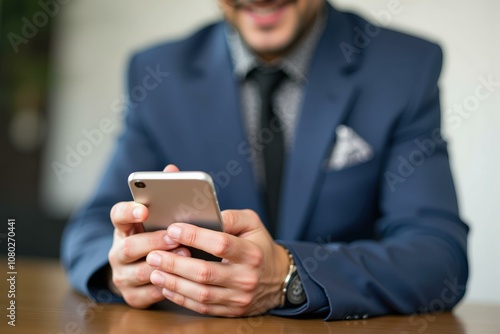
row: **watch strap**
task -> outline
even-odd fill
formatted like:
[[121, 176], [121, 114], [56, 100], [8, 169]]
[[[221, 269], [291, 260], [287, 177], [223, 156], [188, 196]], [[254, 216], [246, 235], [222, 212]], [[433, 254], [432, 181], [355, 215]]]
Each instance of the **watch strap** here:
[[286, 302], [286, 296], [288, 287], [291, 280], [293, 276], [296, 272], [297, 270], [293, 256], [289, 250], [285, 247], [284, 248], [288, 255], [289, 259], [289, 269], [287, 274], [283, 282], [282, 287], [282, 293], [281, 297], [280, 306], [278, 307], [282, 308], [285, 306]]

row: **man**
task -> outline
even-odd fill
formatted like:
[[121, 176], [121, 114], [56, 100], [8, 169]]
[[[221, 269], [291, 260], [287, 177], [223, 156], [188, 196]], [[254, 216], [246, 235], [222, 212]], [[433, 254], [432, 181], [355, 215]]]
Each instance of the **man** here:
[[[434, 44], [374, 26], [355, 15], [338, 12], [323, 0], [293, 0], [247, 1], [219, 0], [226, 21], [208, 27], [182, 41], [160, 45], [134, 55], [129, 69], [129, 101], [124, 131], [95, 197], [73, 218], [63, 237], [63, 259], [74, 288], [99, 300], [101, 291], [113, 291], [115, 299], [141, 309], [165, 299], [199, 313], [228, 317], [253, 315], [269, 312], [275, 315], [321, 317], [327, 320], [364, 318], [391, 313], [409, 313], [451, 309], [463, 296], [468, 273], [466, 249], [467, 226], [460, 221], [445, 143], [440, 136], [440, 110], [437, 84], [442, 62], [441, 50]], [[218, 196], [223, 215], [225, 233], [206, 230], [178, 222], [164, 231], [143, 233], [141, 222], [149, 216], [147, 208], [131, 201], [126, 179], [132, 171], [163, 169], [167, 172], [198, 169], [211, 173], [218, 187]], [[191, 258], [187, 247], [195, 247], [224, 259], [222, 263]], [[137, 89], [154, 75], [162, 84], [136, 99]]]

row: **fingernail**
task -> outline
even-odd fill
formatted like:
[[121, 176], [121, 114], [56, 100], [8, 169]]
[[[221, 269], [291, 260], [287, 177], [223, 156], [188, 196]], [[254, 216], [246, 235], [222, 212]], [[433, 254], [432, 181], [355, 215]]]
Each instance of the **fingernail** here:
[[141, 217], [142, 211], [141, 207], [137, 207], [133, 209], [132, 213], [134, 218], [136, 219], [140, 219]]
[[173, 296], [173, 292], [169, 290], [165, 289], [162, 290], [163, 295], [167, 298], [172, 298]]
[[168, 245], [173, 245], [178, 243], [174, 241], [166, 234], [165, 233], [164, 240]]
[[148, 255], [146, 260], [149, 265], [157, 267], [159, 266], [161, 262], [161, 258], [158, 254], [154, 253], [152, 253]]
[[169, 236], [174, 239], [178, 239], [180, 236], [181, 232], [181, 228], [177, 226], [174, 225], [169, 227], [168, 232]]
[[188, 256], [187, 252], [183, 249], [177, 249], [172, 251], [173, 253], [178, 255], [181, 256], [186, 257]]
[[163, 285], [164, 279], [163, 275], [156, 271], [154, 271], [151, 275], [150, 280], [151, 278], [151, 281], [154, 285], [161, 286]]

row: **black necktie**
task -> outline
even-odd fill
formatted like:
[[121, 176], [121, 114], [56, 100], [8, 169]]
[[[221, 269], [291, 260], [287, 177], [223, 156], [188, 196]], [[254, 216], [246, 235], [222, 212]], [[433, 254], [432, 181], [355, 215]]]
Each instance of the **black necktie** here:
[[280, 121], [273, 109], [273, 95], [281, 82], [285, 79], [286, 75], [282, 70], [271, 72], [261, 70], [257, 68], [250, 73], [249, 78], [255, 81], [258, 85], [261, 104], [261, 113], [260, 132], [258, 136], [259, 144], [263, 146], [263, 156], [265, 171], [265, 182], [264, 197], [267, 209], [268, 216], [268, 225], [270, 234], [274, 237], [277, 229], [281, 183], [285, 153], [284, 142], [284, 137]]

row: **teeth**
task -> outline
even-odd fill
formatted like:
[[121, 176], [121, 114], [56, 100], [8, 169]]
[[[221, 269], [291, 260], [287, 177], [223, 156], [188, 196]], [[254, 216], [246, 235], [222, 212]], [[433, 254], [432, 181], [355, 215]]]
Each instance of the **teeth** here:
[[277, 9], [276, 7], [264, 8], [261, 7], [257, 8], [253, 7], [255, 8], [252, 8], [252, 12], [253, 12], [257, 14], [263, 14], [261, 15], [269, 14], [273, 12]]

